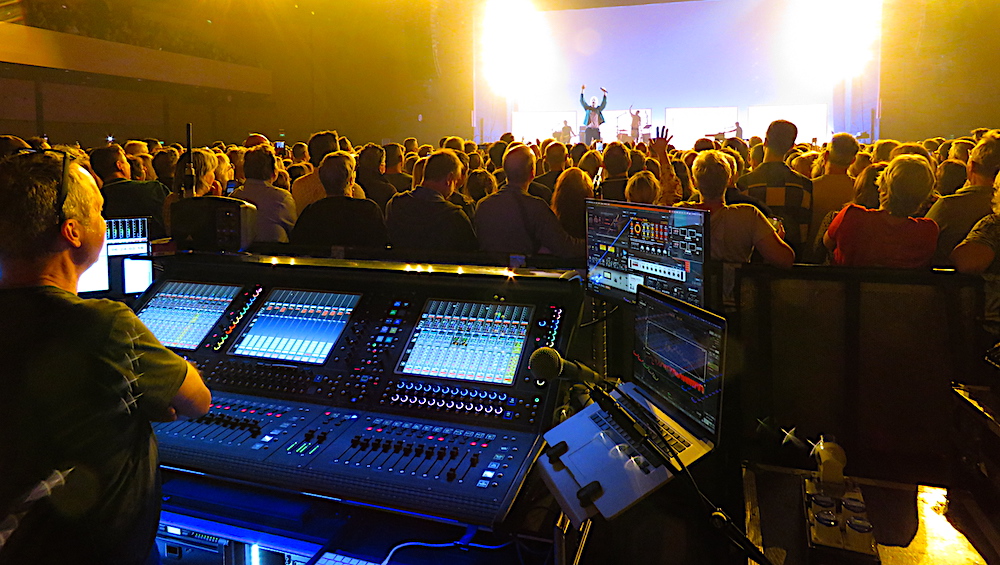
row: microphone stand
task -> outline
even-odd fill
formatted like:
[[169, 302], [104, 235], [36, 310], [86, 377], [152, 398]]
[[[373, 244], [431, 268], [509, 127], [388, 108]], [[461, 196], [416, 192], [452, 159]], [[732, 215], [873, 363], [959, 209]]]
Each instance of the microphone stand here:
[[[693, 476], [676, 451], [664, 437], [658, 427], [646, 427], [630, 415], [615, 398], [598, 386], [585, 382], [583, 384], [589, 389], [592, 399], [620, 425], [633, 440], [641, 443], [677, 473], [681, 473], [685, 475], [709, 514], [710, 523], [725, 534], [729, 540], [749, 558], [761, 565], [774, 565], [766, 556], [731, 519], [722, 508], [714, 504], [699, 488]], [[667, 453], [650, 436], [650, 431], [667, 448]], [[676, 465], [670, 463], [672, 458]]]
[[186, 123], [186, 137], [188, 157], [187, 163], [185, 169], [183, 184], [183, 192], [186, 197], [195, 197], [196, 174], [193, 162], [193, 128], [192, 123]]

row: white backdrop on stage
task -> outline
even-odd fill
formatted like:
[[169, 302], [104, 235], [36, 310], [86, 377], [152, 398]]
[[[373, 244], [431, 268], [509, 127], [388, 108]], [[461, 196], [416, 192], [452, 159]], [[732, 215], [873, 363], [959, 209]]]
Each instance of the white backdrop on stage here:
[[782, 119], [790, 121], [796, 125], [798, 129], [797, 142], [809, 142], [815, 137], [820, 144], [831, 139], [833, 133], [829, 127], [828, 106], [824, 104], [808, 105], [764, 106], [751, 106], [748, 111], [748, 118], [745, 124], [740, 123], [744, 131], [744, 137], [748, 139], [754, 135], [764, 138], [767, 128], [772, 121]]
[[714, 107], [712, 108], [667, 108], [665, 112], [665, 126], [670, 129], [668, 135], [673, 136], [672, 144], [679, 149], [691, 149], [696, 140], [703, 137], [712, 138], [714, 134], [727, 131], [733, 129], [738, 119], [738, 109], [734, 107]]
[[578, 117], [577, 112], [567, 111], [527, 111], [525, 112], [512, 112], [512, 127], [511, 132], [517, 141], [532, 142], [536, 140], [542, 140], [550, 137], [559, 138], [552, 134], [562, 131], [564, 120], [572, 127], [574, 135], [572, 142], [578, 141], [577, 136], [579, 129], [577, 125], [582, 117]]

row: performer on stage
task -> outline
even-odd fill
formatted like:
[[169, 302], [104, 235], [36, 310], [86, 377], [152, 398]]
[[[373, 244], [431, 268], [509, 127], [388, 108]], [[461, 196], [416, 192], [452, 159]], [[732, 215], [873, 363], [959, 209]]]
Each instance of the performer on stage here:
[[629, 113], [631, 117], [631, 135], [633, 142], [639, 142], [639, 131], [642, 121], [641, 115], [639, 110], [632, 112], [632, 106], [630, 105], [629, 109]]
[[602, 113], [607, 103], [607, 89], [601, 88], [604, 98], [598, 107], [596, 97], [592, 97], [588, 106], [584, 97], [585, 85], [583, 85], [581, 90], [580, 99], [581, 106], [586, 110], [585, 123], [586, 129], [584, 142], [589, 146], [595, 141], [601, 141], [601, 136], [599, 126], [606, 122]]
[[564, 119], [564, 125], [560, 133], [560, 137], [559, 141], [565, 144], [569, 144], [571, 140], [574, 135], [573, 128], [568, 125], [568, 121]]

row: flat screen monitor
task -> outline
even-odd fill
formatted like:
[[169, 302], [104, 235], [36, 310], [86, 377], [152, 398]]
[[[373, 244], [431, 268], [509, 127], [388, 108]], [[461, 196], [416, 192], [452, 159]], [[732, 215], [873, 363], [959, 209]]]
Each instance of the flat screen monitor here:
[[127, 295], [132, 295], [144, 293], [152, 283], [154, 278], [154, 271], [152, 261], [147, 259], [136, 259], [125, 257], [122, 262], [123, 286], [123, 292]]
[[726, 339], [726, 319], [659, 292], [639, 286], [635, 310], [634, 337], [633, 382], [664, 406], [672, 414], [678, 411], [704, 430], [707, 435], [717, 437], [720, 415]]
[[455, 380], [510, 385], [514, 384], [526, 343], [534, 310], [533, 306], [503, 303], [471, 302], [432, 299], [427, 302], [400, 358], [395, 372], [402, 374], [427, 376]]
[[150, 249], [148, 233], [148, 217], [108, 219], [104, 244], [98, 259], [80, 278], [78, 285], [78, 293], [94, 293], [133, 294], [143, 292], [152, 283], [153, 269], [151, 261], [126, 261], [124, 257], [148, 254]]
[[588, 199], [587, 204], [587, 289], [600, 297], [634, 303], [637, 286], [641, 284], [693, 304], [704, 305], [706, 297], [705, 286], [706, 274], [705, 263], [709, 256], [709, 212], [700, 210]]
[[254, 315], [250, 322], [229, 350], [229, 354], [250, 357], [319, 364], [324, 363], [346, 326], [362, 295], [285, 289], [274, 289]]
[[80, 276], [77, 286], [77, 291], [79, 294], [104, 293], [111, 291], [110, 279], [110, 271], [108, 255], [107, 239], [100, 251], [97, 261]]
[[136, 314], [158, 339], [162, 343], [169, 347], [190, 350], [196, 349], [226, 311], [242, 287], [235, 285], [230, 285], [173, 281], [166, 281]]

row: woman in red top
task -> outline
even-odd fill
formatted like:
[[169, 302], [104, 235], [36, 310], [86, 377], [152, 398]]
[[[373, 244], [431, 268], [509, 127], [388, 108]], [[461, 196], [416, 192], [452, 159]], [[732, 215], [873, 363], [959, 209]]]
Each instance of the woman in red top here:
[[915, 155], [899, 155], [889, 164], [879, 179], [879, 207], [876, 211], [853, 204], [846, 206], [835, 218], [824, 236], [824, 243], [833, 253], [833, 264], [842, 266], [909, 268], [927, 268], [935, 251], [939, 229], [933, 220], [925, 218], [912, 218], [930, 194], [934, 186], [935, 174], [925, 158]]

